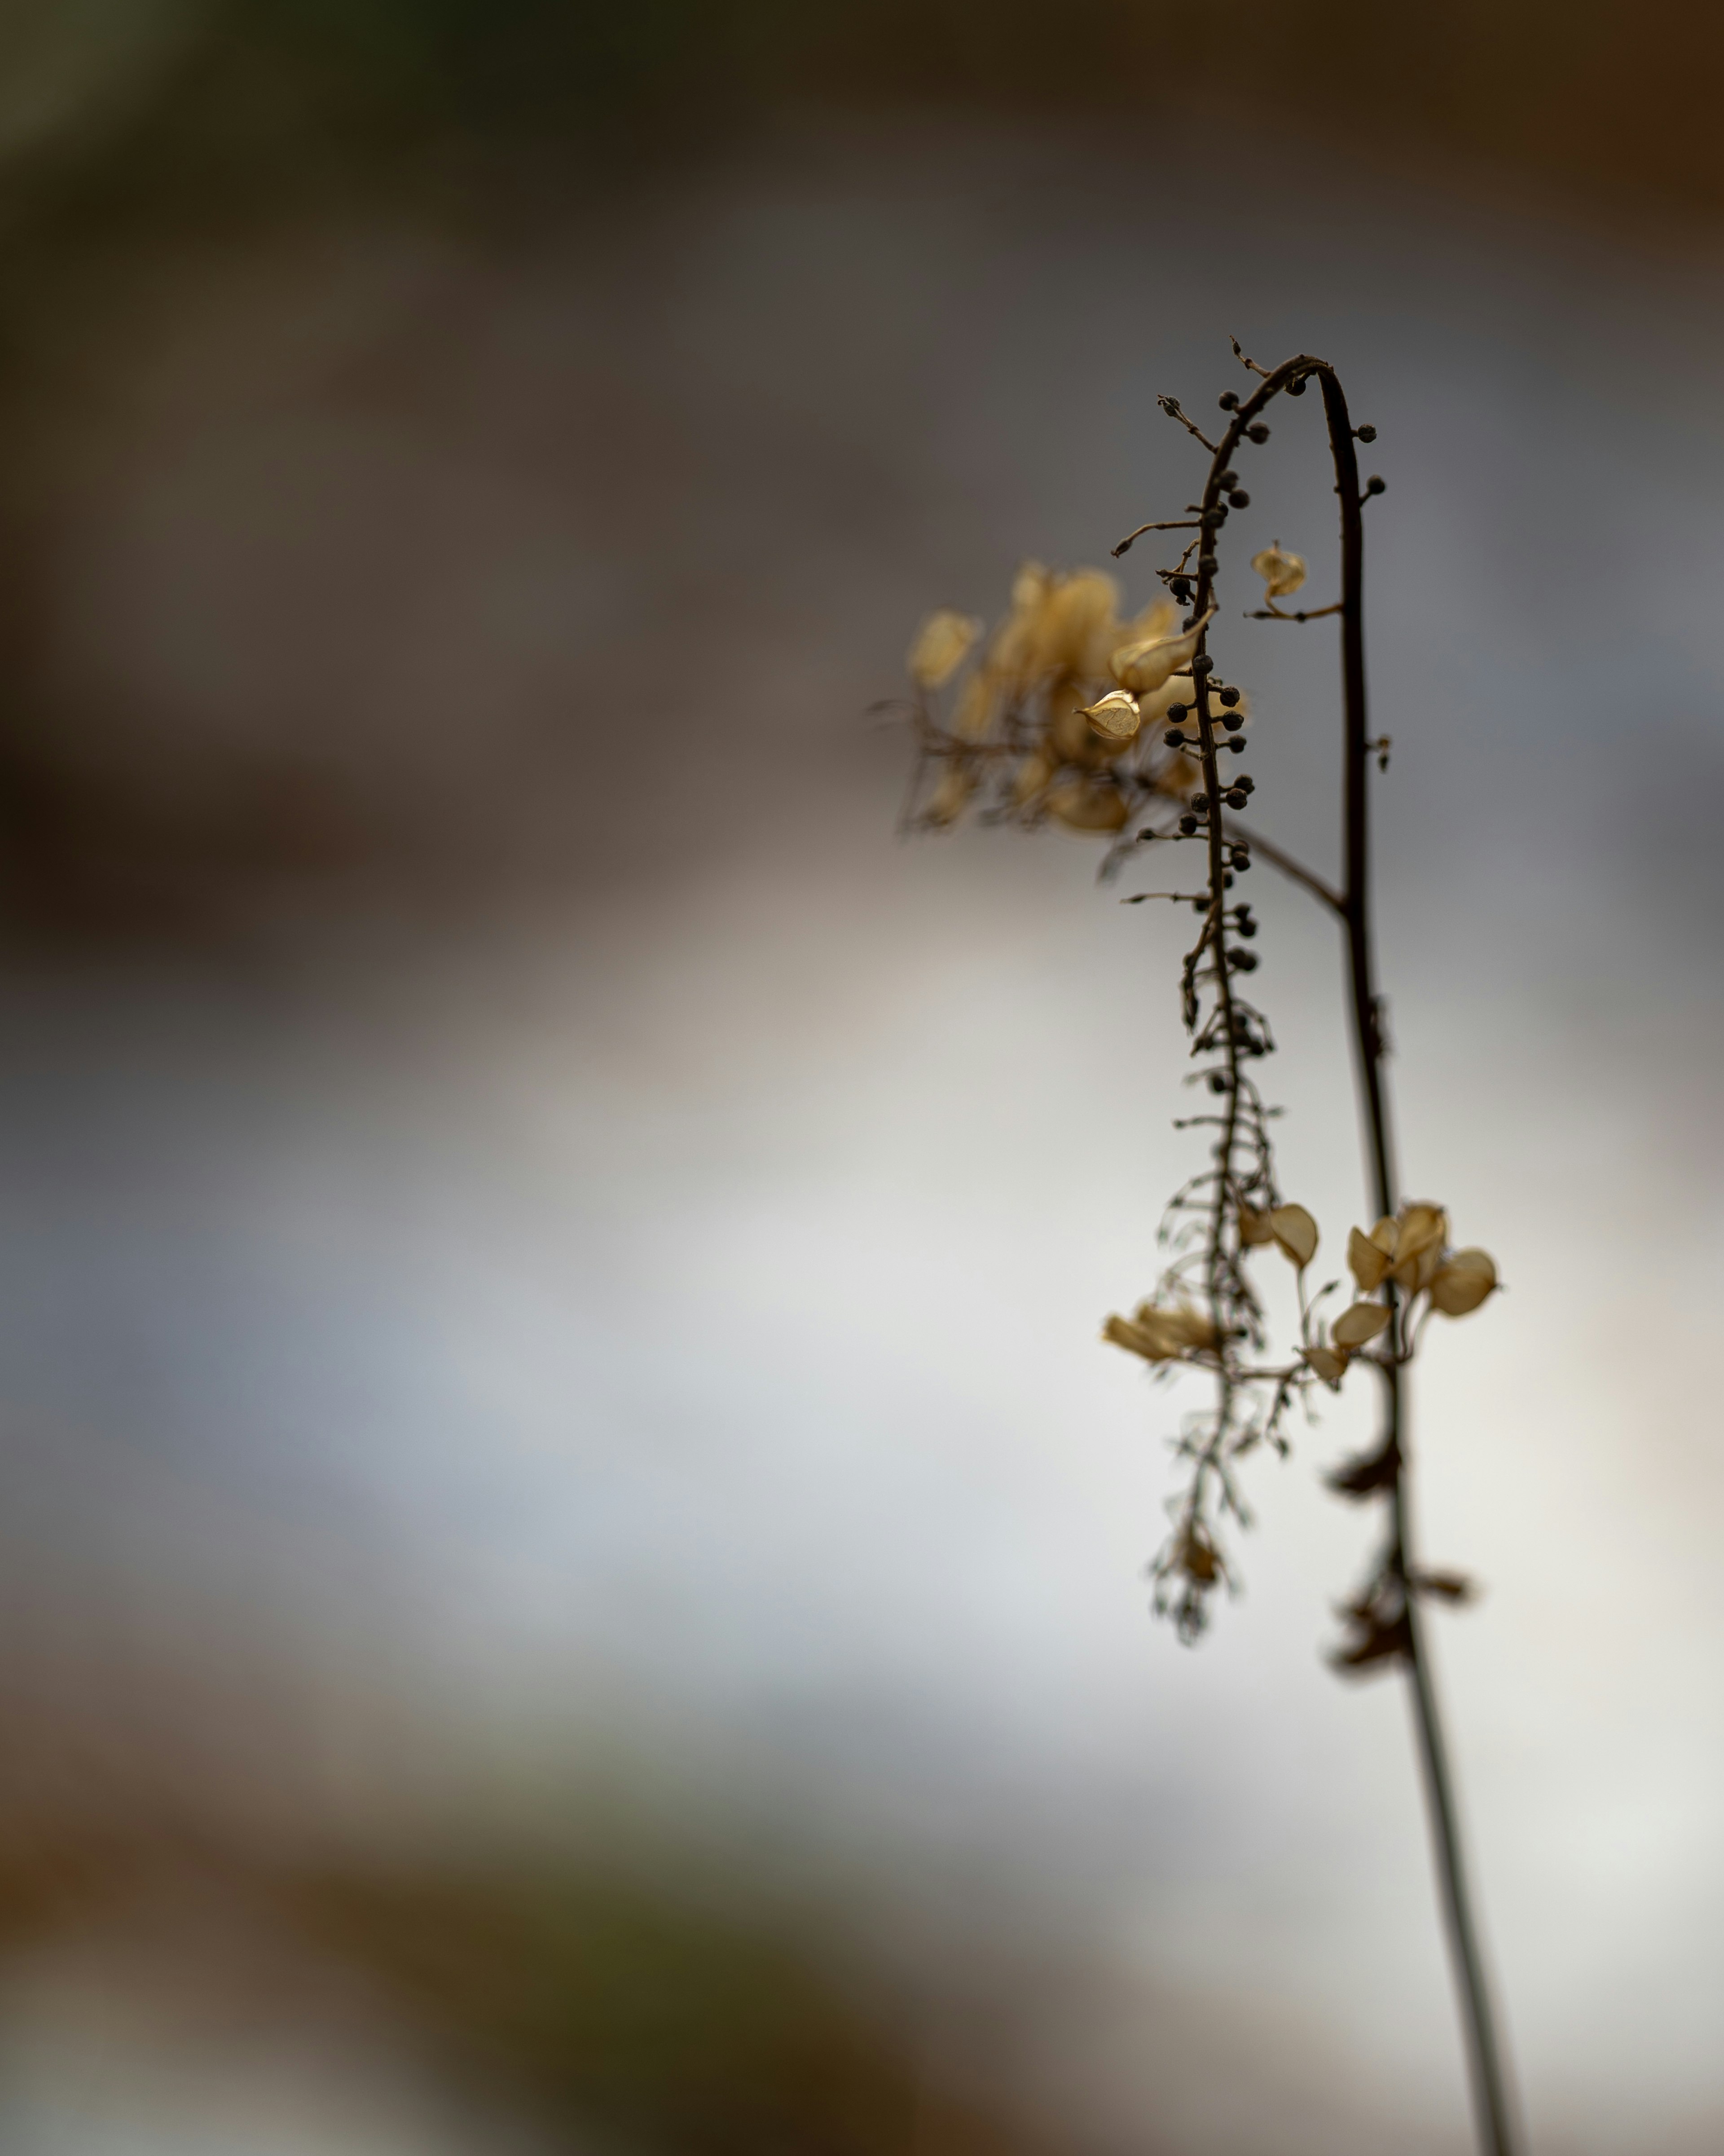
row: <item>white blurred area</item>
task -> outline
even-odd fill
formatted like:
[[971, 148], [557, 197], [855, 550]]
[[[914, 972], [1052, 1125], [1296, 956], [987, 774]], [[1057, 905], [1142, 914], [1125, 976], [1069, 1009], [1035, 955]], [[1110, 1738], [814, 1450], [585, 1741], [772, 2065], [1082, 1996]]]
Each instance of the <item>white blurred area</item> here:
[[[20, 1803], [237, 1818], [274, 1849], [542, 1838], [600, 1789], [776, 1893], [831, 1892], [846, 1954], [885, 1973], [972, 2079], [1070, 2147], [1229, 2156], [1463, 2149], [1466, 2109], [1400, 1688], [1338, 1685], [1321, 1658], [1369, 1532], [1316, 1477], [1360, 1432], [1345, 1411], [1255, 1473], [1244, 1596], [1191, 1654], [1146, 1614], [1175, 1404], [1095, 1339], [1100, 1317], [1147, 1290], [1161, 1201], [1185, 1172], [1172, 918], [1118, 904], [1072, 837], [895, 839], [908, 743], [870, 717], [926, 606], [996, 611], [1020, 555], [1074, 566], [1188, 497], [1196, 451], [1154, 408], [1163, 389], [1201, 413], [1237, 374], [1226, 343], [1337, 361], [1390, 487], [1369, 509], [1370, 675], [1394, 758], [1381, 788], [1379, 867], [1403, 1177], [1500, 1257], [1510, 1293], [1429, 1343], [1415, 1421], [1428, 1550], [1489, 1587], [1439, 1644], [1495, 1966], [1535, 2144], [1545, 2155], [1718, 2145], [1723, 1600], [1711, 1552], [1724, 1493], [1709, 1363], [1719, 1275], [1718, 649], [1711, 594], [1721, 496], [1716, 267], [1249, 136], [1217, 174], [1203, 244], [1169, 228], [1151, 142], [905, 118], [788, 128], [751, 154], [460, 222], [354, 206], [175, 250], [64, 300], [38, 356], [54, 362], [12, 484], [28, 602], [13, 639], [18, 738], [95, 834], [66, 842], [89, 916], [42, 927], [38, 877], [0, 983], [0, 1579]], [[392, 2024], [347, 2098], [223, 2107], [198, 2048], [143, 2011], [131, 1904], [78, 1933], [78, 1983], [24, 1956], [0, 2021], [18, 2154], [495, 2150], [501, 2127], [429, 2111]], [[1219, 648], [1255, 699], [1254, 817], [1321, 867], [1332, 862], [1336, 736], [1331, 634], [1245, 623], [1244, 554], [1274, 536], [1333, 571], [1317, 413], [1288, 404], [1255, 462]], [[1286, 1180], [1338, 1254], [1362, 1206], [1330, 927], [1261, 867], [1253, 876]], [[137, 2064], [119, 2125], [74, 2103], [89, 2046]], [[271, 2045], [321, 2044], [322, 2013], [289, 1986], [258, 2009]]]

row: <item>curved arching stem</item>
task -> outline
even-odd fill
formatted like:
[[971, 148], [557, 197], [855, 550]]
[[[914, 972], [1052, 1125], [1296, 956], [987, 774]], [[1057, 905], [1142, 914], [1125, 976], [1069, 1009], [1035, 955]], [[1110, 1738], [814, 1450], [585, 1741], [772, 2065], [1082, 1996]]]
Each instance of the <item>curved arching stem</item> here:
[[[1351, 1023], [1367, 1171], [1380, 1215], [1393, 1215], [1398, 1202], [1383, 1065], [1384, 1049], [1373, 967], [1369, 842], [1369, 758], [1363, 643], [1363, 532], [1356, 440], [1343, 393], [1332, 366], [1303, 353], [1265, 373], [1251, 396], [1241, 401], [1213, 454], [1200, 511], [1202, 547], [1194, 613], [1202, 619], [1212, 604], [1215, 539], [1224, 519], [1221, 480], [1238, 445], [1267, 405], [1285, 390], [1296, 394], [1315, 379], [1322, 395], [1341, 510], [1342, 571], [1341, 640], [1346, 766], [1344, 878], [1340, 893], [1319, 889], [1342, 917], [1346, 939]], [[1388, 1359], [1382, 1368], [1384, 1426], [1367, 1486], [1385, 1493], [1391, 1503], [1387, 1568], [1399, 1587], [1404, 1617], [1401, 1658], [1408, 1669], [1444, 1918], [1461, 2009], [1480, 2144], [1486, 2156], [1513, 2156], [1515, 2144], [1501, 2051], [1478, 1940], [1447, 1748], [1424, 1636], [1413, 1557], [1404, 1378], [1398, 1365]], [[1213, 933], [1221, 937], [1219, 854], [1222, 808], [1203, 668], [1196, 668], [1198, 706], [1214, 863]]]

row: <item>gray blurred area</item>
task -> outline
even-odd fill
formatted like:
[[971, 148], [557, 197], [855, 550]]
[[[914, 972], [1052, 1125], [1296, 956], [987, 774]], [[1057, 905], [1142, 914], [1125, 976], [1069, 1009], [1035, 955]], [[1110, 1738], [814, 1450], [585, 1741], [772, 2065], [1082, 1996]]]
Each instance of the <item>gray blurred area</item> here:
[[[1260, 1466], [1244, 1593], [1196, 1654], [1152, 1625], [1143, 1578], [1178, 1408], [1101, 1349], [1101, 1317], [1147, 1290], [1158, 1209], [1195, 1142], [1177, 1134], [1178, 922], [1121, 906], [1088, 841], [895, 835], [910, 757], [897, 693], [907, 636], [926, 607], [1001, 608], [1013, 564], [1085, 563], [1144, 517], [1178, 511], [1195, 445], [1156, 411], [1173, 390], [1197, 413], [1264, 358], [1311, 350], [1341, 367], [1389, 490], [1369, 507], [1370, 665], [1378, 721], [1384, 960], [1408, 1183], [1498, 1254], [1510, 1292], [1433, 1344], [1417, 1396], [1431, 1553], [1489, 1586], [1441, 1626], [1443, 1678], [1501, 1990], [1541, 2156], [1715, 2149], [1724, 2130], [1724, 1476], [1709, 1364], [1721, 1263], [1717, 891], [1724, 660], [1712, 595], [1724, 477], [1716, 241], [1641, 232], [1485, 186], [1460, 162], [1326, 151], [1285, 119], [1233, 129], [1199, 212], [1167, 199], [1169, 121], [908, 105], [782, 108], [745, 140], [704, 149], [685, 133], [608, 173], [454, 152], [400, 176], [27, 243], [8, 256], [8, 454], [0, 481], [0, 2139], [10, 2156], [442, 2156], [497, 2149], [1093, 2150], [1096, 2156], [1420, 2156], [1467, 2145], [1465, 2104], [1403, 1701], [1337, 1684], [1321, 1660], [1367, 1524], [1314, 1471], [1360, 1437], [1340, 1405], [1287, 1466]], [[1363, 1206], [1329, 925], [1259, 870], [1289, 1191], [1322, 1219], [1331, 1252]], [[1254, 703], [1262, 828], [1326, 867], [1335, 857], [1332, 640], [1238, 618], [1255, 599], [1237, 575], [1225, 663]], [[1272, 536], [1335, 573], [1328, 481], [1314, 411], [1288, 404], [1251, 475], [1242, 552]]]

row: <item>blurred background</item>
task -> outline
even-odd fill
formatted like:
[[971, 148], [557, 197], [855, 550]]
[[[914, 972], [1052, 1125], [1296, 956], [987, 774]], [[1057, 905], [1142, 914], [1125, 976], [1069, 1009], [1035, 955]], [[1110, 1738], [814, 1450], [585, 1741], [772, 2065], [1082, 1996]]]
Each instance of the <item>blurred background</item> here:
[[[1721, 852], [1724, 18], [1693, 4], [1233, 7], [1021, 0], [3, 0], [0, 85], [0, 2148], [15, 2156], [452, 2156], [470, 2151], [942, 2156], [1444, 2156], [1468, 2147], [1466, 2104], [1400, 1687], [1339, 1686], [1321, 1659], [1371, 1531], [1316, 1474], [1362, 1436], [1345, 1405], [1255, 1476], [1244, 1594], [1189, 1654], [1147, 1614], [1175, 1407], [1095, 1332], [1151, 1285], [1160, 1203], [1183, 1173], [1174, 922], [1096, 885], [1095, 843], [1060, 833], [896, 839], [909, 743], [880, 713], [926, 608], [995, 614], [1020, 557], [1075, 567], [1189, 497], [1198, 453], [1154, 407], [1239, 385], [1227, 343], [1336, 361], [1389, 490], [1369, 511], [1370, 669], [1394, 760], [1379, 789], [1383, 934], [1405, 1178], [1499, 1256], [1511, 1292], [1431, 1345], [1418, 1396], [1426, 1542], [1488, 1588], [1438, 1639], [1500, 1991], [1537, 2149], [1706, 2151], [1723, 2135], [1723, 1462], [1710, 1367], [1724, 1257]], [[1287, 1183], [1337, 1247], [1363, 1206], [1331, 927], [1267, 872], [1255, 880]], [[1230, 619], [1224, 664], [1254, 696], [1257, 819], [1321, 866], [1335, 860], [1333, 639]], [[1332, 507], [1315, 408], [1286, 406], [1230, 539], [1296, 546], [1333, 578]]]

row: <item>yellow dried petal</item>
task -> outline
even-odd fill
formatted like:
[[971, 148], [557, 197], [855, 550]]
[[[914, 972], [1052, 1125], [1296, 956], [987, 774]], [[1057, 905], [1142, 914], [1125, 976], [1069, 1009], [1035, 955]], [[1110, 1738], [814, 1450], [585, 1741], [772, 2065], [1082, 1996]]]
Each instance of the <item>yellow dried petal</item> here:
[[908, 655], [908, 667], [912, 678], [925, 689], [931, 690], [942, 686], [957, 672], [983, 631], [983, 624], [979, 620], [943, 608], [927, 615], [914, 639]]
[[1430, 1285], [1431, 1302], [1436, 1309], [1450, 1317], [1467, 1314], [1480, 1306], [1499, 1286], [1495, 1261], [1481, 1249], [1470, 1247], [1455, 1252], [1438, 1268]]
[[1276, 1207], [1267, 1214], [1270, 1231], [1278, 1246], [1301, 1270], [1309, 1264], [1319, 1244], [1319, 1231], [1313, 1216], [1301, 1205], [1292, 1204]]
[[1399, 1233], [1399, 1224], [1395, 1219], [1385, 1217], [1378, 1220], [1370, 1232], [1369, 1240], [1392, 1260], [1396, 1253]]
[[1347, 1353], [1317, 1345], [1304, 1351], [1305, 1360], [1316, 1375], [1332, 1389], [1336, 1388], [1351, 1358]]
[[1123, 690], [1114, 690], [1106, 694], [1094, 704], [1080, 707], [1081, 714], [1098, 732], [1113, 741], [1127, 742], [1136, 737], [1142, 722], [1137, 699]]
[[1388, 1269], [1389, 1256], [1381, 1245], [1356, 1228], [1350, 1230], [1347, 1250], [1347, 1261], [1362, 1294], [1369, 1294], [1378, 1286]]
[[1353, 1304], [1337, 1318], [1330, 1332], [1336, 1348], [1353, 1351], [1377, 1337], [1390, 1322], [1390, 1312], [1381, 1303], [1361, 1301]]
[[1302, 557], [1284, 550], [1276, 543], [1254, 556], [1250, 567], [1265, 581], [1268, 598], [1273, 599], [1293, 595], [1305, 584], [1307, 567]]
[[1173, 674], [1190, 666], [1202, 632], [1216, 611], [1213, 606], [1190, 630], [1177, 635], [1138, 639], [1124, 644], [1112, 653], [1109, 664], [1116, 684], [1137, 694], [1145, 695], [1162, 688]]
[[948, 763], [923, 810], [924, 817], [933, 824], [947, 825], [958, 819], [975, 788], [975, 774], [957, 763]]
[[1117, 788], [1070, 783], [1059, 788], [1049, 796], [1046, 804], [1049, 813], [1068, 829], [1085, 833], [1117, 832], [1127, 820], [1127, 803]]

